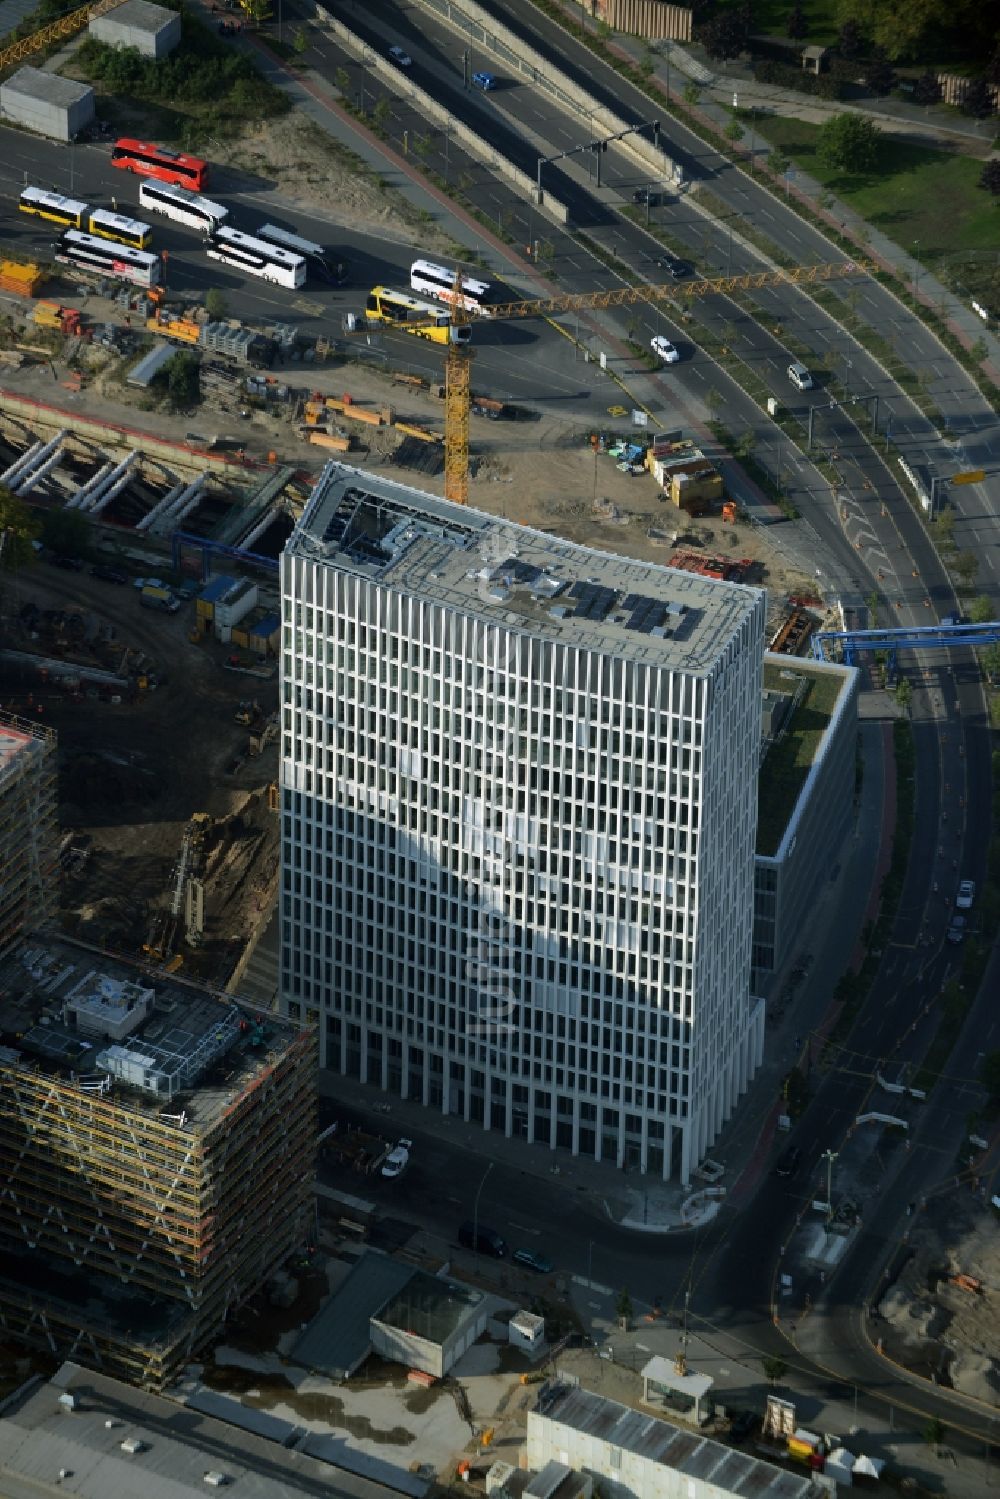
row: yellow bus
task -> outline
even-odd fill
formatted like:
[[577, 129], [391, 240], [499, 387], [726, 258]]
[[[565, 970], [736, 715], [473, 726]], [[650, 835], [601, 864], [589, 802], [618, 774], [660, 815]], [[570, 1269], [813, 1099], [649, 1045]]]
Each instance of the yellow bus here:
[[94, 235], [142, 250], [147, 250], [152, 240], [152, 229], [148, 224], [108, 210], [99, 209], [89, 212], [89, 232]]
[[451, 326], [450, 313], [439, 306], [415, 297], [408, 293], [377, 285], [370, 293], [366, 301], [366, 317], [371, 320], [386, 323], [404, 332], [442, 344], [470, 341], [471, 329], [468, 325]]
[[19, 206], [21, 211], [47, 219], [65, 228], [80, 229], [84, 227], [84, 220], [89, 206], [84, 202], [65, 197], [57, 193], [34, 187], [27, 187], [20, 193]]

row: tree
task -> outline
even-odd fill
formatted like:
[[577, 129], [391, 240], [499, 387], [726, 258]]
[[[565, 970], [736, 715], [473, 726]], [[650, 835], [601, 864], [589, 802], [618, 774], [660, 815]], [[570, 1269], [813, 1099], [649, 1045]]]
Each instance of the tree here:
[[923, 1436], [925, 1441], [929, 1446], [938, 1447], [943, 1443], [945, 1435], [945, 1427], [939, 1417], [933, 1415], [923, 1428]]
[[746, 49], [748, 38], [748, 27], [744, 17], [732, 11], [726, 11], [715, 15], [699, 29], [698, 37], [710, 57], [720, 60], [735, 58]]
[[913, 690], [910, 681], [906, 678], [900, 678], [897, 682], [894, 695], [897, 703], [904, 711], [908, 710], [912, 702]]
[[952, 566], [966, 587], [971, 587], [979, 568], [979, 557], [975, 552], [971, 551], [957, 553], [952, 562]]
[[841, 26], [836, 46], [837, 52], [841, 58], [852, 61], [860, 57], [862, 46], [862, 40], [859, 28], [855, 20], [849, 19]]
[[34, 551], [31, 542], [38, 537], [41, 528], [38, 518], [26, 503], [22, 501], [5, 485], [0, 485], [0, 560], [0, 564], [5, 570], [19, 568], [34, 560]]
[[723, 133], [728, 140], [735, 142], [741, 140], [744, 134], [744, 130], [738, 119], [733, 116], [726, 126]]
[[808, 32], [808, 25], [802, 7], [801, 0], [797, 0], [789, 15], [786, 28], [788, 37], [794, 40], [801, 40], [805, 38]]
[[338, 67], [334, 76], [335, 85], [342, 96], [348, 96], [351, 91], [351, 81], [350, 76], [345, 67]]
[[786, 1361], [779, 1356], [771, 1355], [764, 1355], [761, 1360], [763, 1372], [769, 1384], [773, 1386], [781, 1380], [787, 1371], [788, 1366]]
[[176, 411], [182, 411], [196, 404], [200, 400], [199, 369], [199, 357], [190, 350], [176, 352], [154, 379], [154, 383], [165, 391], [170, 407]]
[[310, 44], [308, 34], [304, 26], [300, 26], [294, 31], [292, 41], [293, 49], [298, 56], [303, 56], [308, 49]]
[[873, 52], [864, 69], [864, 82], [869, 91], [878, 96], [884, 96], [891, 92], [896, 83], [896, 77], [885, 49], [878, 46]]
[[829, 168], [846, 172], [861, 173], [873, 170], [876, 164], [878, 152], [879, 132], [874, 122], [866, 116], [850, 113], [841, 113], [831, 117], [821, 125], [818, 146], [819, 159]]
[[970, 80], [961, 107], [964, 113], [978, 120], [987, 118], [994, 113], [993, 91], [984, 75], [980, 75]]
[[934, 105], [940, 102], [942, 95], [942, 89], [935, 71], [927, 70], [916, 81], [912, 95], [914, 103], [924, 106]]
[[79, 510], [58, 509], [44, 511], [41, 522], [41, 539], [45, 547], [62, 556], [82, 557], [89, 554], [91, 541], [91, 525], [86, 515]]
[[[993, 42], [993, 27], [984, 15], [981, 22], [976, 12], [984, 9], [980, 0], [838, 0], [836, 11], [841, 27], [853, 22], [859, 36], [884, 49], [891, 60], [896, 61], [929, 55], [928, 49], [945, 38], [963, 46], [962, 56], [976, 55], [976, 46], [982, 46], [981, 56]], [[989, 28], [989, 41], [972, 40], [980, 25]]]
[[951, 506], [946, 506], [937, 513], [935, 524], [938, 534], [939, 545], [950, 546], [953, 540], [955, 516]]
[[627, 1286], [619, 1294], [616, 1304], [616, 1311], [620, 1324], [626, 1329], [630, 1323], [634, 1314], [633, 1306]]
[[978, 186], [996, 196], [1000, 195], [1000, 158], [993, 158], [985, 163], [978, 181]]
[[1000, 1051], [995, 1050], [985, 1054], [980, 1070], [980, 1081], [987, 1090], [991, 1102], [1000, 1101]]
[[377, 132], [382, 133], [386, 130], [391, 114], [391, 105], [389, 99], [384, 95], [379, 97], [372, 112], [372, 122]]
[[693, 81], [689, 81], [684, 85], [683, 94], [684, 99], [687, 104], [692, 106], [697, 105], [700, 99], [700, 91], [698, 85]]
[[206, 312], [213, 321], [219, 321], [226, 317], [228, 310], [227, 298], [222, 290], [216, 287], [211, 287], [206, 291], [204, 301]]
[[879, 595], [877, 590], [874, 590], [867, 596], [865, 601], [869, 612], [869, 628], [874, 629], [878, 629], [878, 615]]
[[984, 595], [979, 595], [969, 606], [969, 618], [973, 624], [982, 624], [993, 620], [995, 616], [994, 608], [990, 599]]

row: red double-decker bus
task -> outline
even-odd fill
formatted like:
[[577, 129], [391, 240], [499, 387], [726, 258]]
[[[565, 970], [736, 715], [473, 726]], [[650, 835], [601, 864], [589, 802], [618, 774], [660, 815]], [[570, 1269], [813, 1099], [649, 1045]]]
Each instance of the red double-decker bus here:
[[112, 166], [175, 184], [199, 192], [208, 184], [208, 164], [201, 159], [175, 152], [159, 145], [123, 138], [115, 143], [111, 156]]

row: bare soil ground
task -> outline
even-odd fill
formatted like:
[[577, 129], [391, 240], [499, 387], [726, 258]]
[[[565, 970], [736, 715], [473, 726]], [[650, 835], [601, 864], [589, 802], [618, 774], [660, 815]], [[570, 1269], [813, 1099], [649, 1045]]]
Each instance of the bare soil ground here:
[[[997, 1215], [986, 1197], [965, 1186], [932, 1199], [913, 1215], [908, 1246], [913, 1252], [878, 1308], [885, 1320], [876, 1324], [887, 1355], [913, 1370], [995, 1407], [1000, 1401], [1000, 1240], [997, 1233]], [[959, 1275], [971, 1278], [964, 1287], [953, 1279]]]
[[280, 184], [280, 196], [324, 220], [404, 243], [421, 245], [425, 251], [461, 256], [462, 249], [428, 217], [424, 216], [358, 157], [309, 122], [296, 114], [251, 127], [239, 141], [221, 142], [213, 154], [213, 161]]
[[225, 669], [226, 649], [210, 641], [196, 646], [188, 640], [189, 614], [163, 615], [141, 608], [133, 588], [109, 586], [84, 574], [68, 574], [40, 564], [18, 575], [4, 593], [5, 636], [16, 649], [50, 648], [65, 656], [54, 642], [22, 640], [16, 618], [24, 604], [75, 611], [115, 627], [114, 649], [129, 650], [160, 680], [155, 690], [118, 705], [4, 684], [3, 707], [41, 718], [59, 731], [60, 819], [79, 853], [63, 860], [61, 916], [70, 933], [138, 957], [155, 912], [164, 907], [186, 824], [194, 812], [207, 811], [212, 817], [206, 873], [206, 939], [196, 953], [185, 949], [185, 973], [224, 983], [248, 933], [271, 900], [277, 873], [277, 817], [268, 810], [266, 788], [277, 772], [274, 745], [256, 760], [247, 756], [248, 730], [233, 721], [239, 700], [253, 696], [267, 712], [277, 705], [277, 685]]

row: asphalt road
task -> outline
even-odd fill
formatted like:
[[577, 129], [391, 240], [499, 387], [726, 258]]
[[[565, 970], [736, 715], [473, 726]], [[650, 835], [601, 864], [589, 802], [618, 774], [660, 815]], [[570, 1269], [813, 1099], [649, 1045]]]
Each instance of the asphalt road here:
[[[280, 197], [279, 184], [233, 169], [217, 168], [208, 194], [230, 207], [236, 225], [250, 231], [262, 222], [274, 222], [325, 246], [350, 264], [349, 285], [336, 289], [312, 276], [300, 290], [277, 288], [206, 259], [197, 232], [139, 209], [138, 180], [111, 167], [109, 145], [81, 145], [71, 148], [0, 126], [0, 203], [5, 220], [1, 238], [14, 252], [50, 255], [57, 236], [56, 226], [17, 211], [17, 199], [25, 184], [45, 187], [107, 207], [116, 199], [120, 211], [153, 221], [155, 248], [168, 250], [167, 275], [171, 300], [199, 297], [211, 285], [225, 292], [230, 313], [254, 324], [292, 323], [305, 334], [339, 335], [344, 311], [361, 312], [368, 289], [379, 283], [408, 287], [412, 247], [309, 215]], [[499, 398], [599, 416], [609, 402], [608, 384], [574, 356], [572, 346], [540, 321], [501, 336], [498, 330], [476, 327], [476, 387]], [[435, 379], [442, 378], [442, 349], [411, 336], [377, 333], [363, 353], [366, 358]]]

